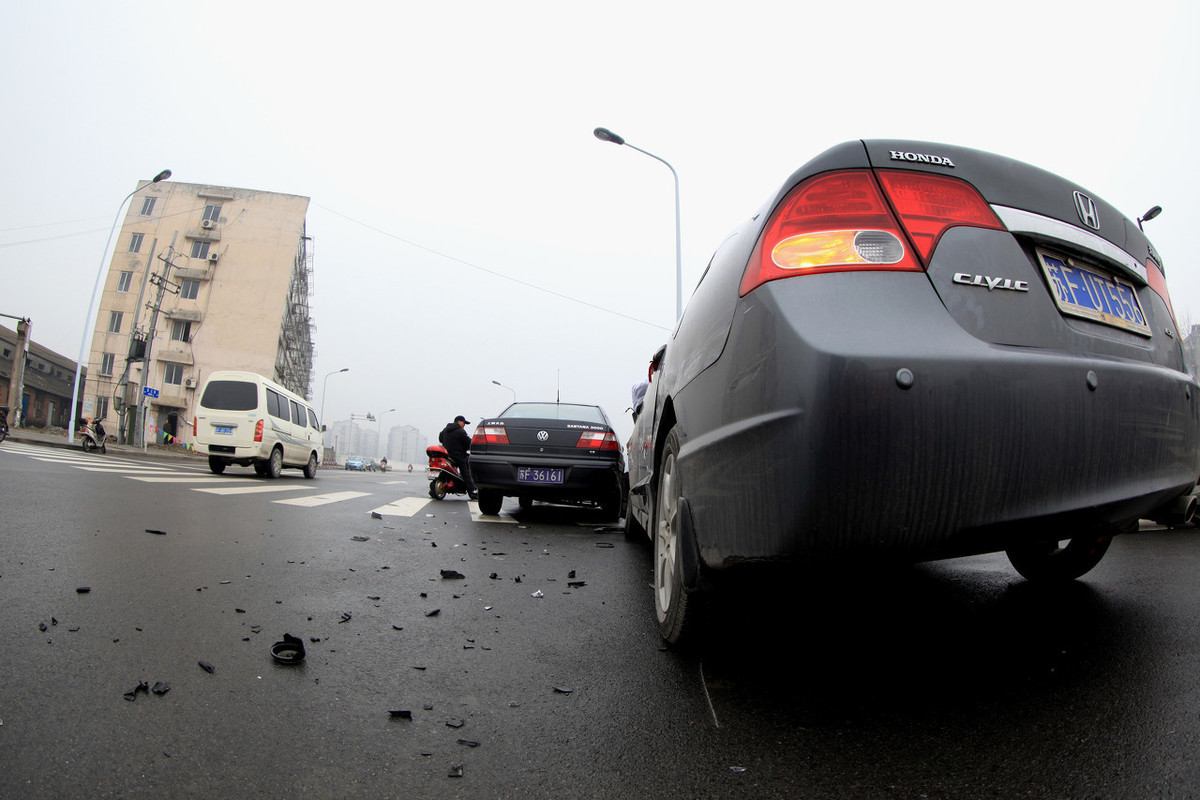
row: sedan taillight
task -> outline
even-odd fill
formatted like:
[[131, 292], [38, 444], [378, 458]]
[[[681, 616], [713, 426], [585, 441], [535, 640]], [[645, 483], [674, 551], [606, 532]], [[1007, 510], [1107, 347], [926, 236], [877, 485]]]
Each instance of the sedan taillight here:
[[582, 448], [604, 450], [619, 450], [619, 444], [614, 433], [610, 432], [594, 431], [586, 431], [581, 434], [576, 446], [578, 448]]
[[488, 427], [480, 426], [476, 430], [472, 438], [472, 444], [509, 444], [506, 427], [502, 426], [494, 426]]
[[262, 442], [263, 439], [264, 419], [259, 419], [256, 424], [255, 428], [253, 442]]
[[956, 179], [914, 172], [880, 171], [878, 180], [868, 169], [822, 174], [802, 183], [790, 191], [770, 217], [741, 281], [741, 297], [767, 282], [796, 275], [840, 271], [887, 270], [918, 271], [923, 267], [912, 246], [927, 260], [941, 232], [957, 224], [1003, 229], [998, 219], [974, 187]]

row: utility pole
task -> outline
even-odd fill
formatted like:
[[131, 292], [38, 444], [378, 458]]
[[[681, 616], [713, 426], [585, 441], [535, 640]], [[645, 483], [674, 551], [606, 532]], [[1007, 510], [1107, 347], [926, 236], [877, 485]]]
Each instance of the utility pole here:
[[144, 450], [147, 444], [145, 434], [146, 395], [145, 391], [150, 382], [149, 371], [151, 353], [159, 313], [165, 293], [169, 291], [174, 294], [179, 294], [180, 286], [169, 281], [169, 274], [173, 264], [175, 236], [167, 252], [167, 256], [156, 256], [164, 265], [161, 276], [156, 273], [149, 276], [149, 282], [157, 287], [156, 298], [150, 307], [151, 316], [147, 326], [146, 338], [142, 362], [140, 389], [138, 396], [137, 411], [134, 422], [139, 426], [137, 437], [141, 439], [141, 444]]
[[127, 350], [123, 372], [113, 396], [114, 409], [119, 414], [119, 441], [125, 444], [134, 444], [134, 421], [131, 417], [131, 411], [138, 402], [129, 383], [130, 366], [133, 361], [141, 360], [144, 354], [146, 340], [145, 335], [139, 335], [138, 324], [146, 290], [152, 270], [153, 261], [157, 248], [157, 238], [154, 238], [148, 255], [146, 267], [134, 312], [134, 317], [130, 332], [130, 341]]
[[16, 347], [13, 354], [13, 365], [10, 375], [8, 394], [8, 402], [12, 415], [13, 426], [24, 425], [24, 420], [21, 406], [23, 393], [23, 378], [27, 352], [30, 339], [29, 331], [31, 326], [30, 318], [4, 314], [0, 316], [17, 320], [17, 338]]

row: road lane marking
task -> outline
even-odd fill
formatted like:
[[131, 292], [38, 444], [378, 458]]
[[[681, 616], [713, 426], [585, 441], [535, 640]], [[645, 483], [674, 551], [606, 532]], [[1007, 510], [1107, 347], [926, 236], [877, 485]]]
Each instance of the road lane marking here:
[[468, 501], [468, 505], [471, 515], [472, 522], [483, 522], [513, 524], [517, 524], [518, 520], [514, 518], [509, 514], [502, 511], [500, 515], [488, 515], [482, 514], [479, 510], [477, 502], [472, 501]]
[[273, 501], [275, 503], [307, 507], [314, 507], [370, 495], [371, 493], [367, 492], [345, 491], [335, 493], [323, 494], [297, 498], [290, 498]]
[[387, 516], [400, 516], [411, 517], [423, 509], [431, 500], [430, 498], [416, 497], [405, 497], [372, 510], [375, 513]]
[[149, 483], [227, 483], [243, 481], [247, 479], [238, 477], [220, 478], [214, 476], [199, 474], [173, 473], [162, 476], [149, 476], [129, 475], [125, 476], [132, 480]]
[[[298, 491], [306, 488], [300, 485], [294, 486], [279, 486], [251, 486], [229, 487], [197, 488], [194, 491], [214, 494], [219, 495], [242, 495], [279, 492], [288, 491]], [[155, 480], [153, 479], [142, 479], [145, 480]]]

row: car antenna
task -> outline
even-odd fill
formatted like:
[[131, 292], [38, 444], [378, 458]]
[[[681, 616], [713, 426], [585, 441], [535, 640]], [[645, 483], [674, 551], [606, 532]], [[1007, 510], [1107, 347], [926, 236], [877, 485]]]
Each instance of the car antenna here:
[[1140, 230], [1142, 230], [1142, 223], [1145, 221], [1150, 221], [1159, 215], [1163, 210], [1161, 206], [1155, 205], [1148, 210], [1142, 217], [1138, 218], [1137, 222]]

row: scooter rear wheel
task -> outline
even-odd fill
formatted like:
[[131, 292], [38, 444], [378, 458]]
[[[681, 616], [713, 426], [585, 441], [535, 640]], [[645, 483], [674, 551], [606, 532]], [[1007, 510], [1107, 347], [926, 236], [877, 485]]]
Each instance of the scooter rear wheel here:
[[90, 452], [95, 449], [95, 444], [90, 438], [84, 437], [81, 441], [81, 446], [84, 452]]
[[437, 500], [443, 500], [446, 494], [446, 483], [444, 479], [439, 477], [431, 482], [430, 487], [430, 496]]

